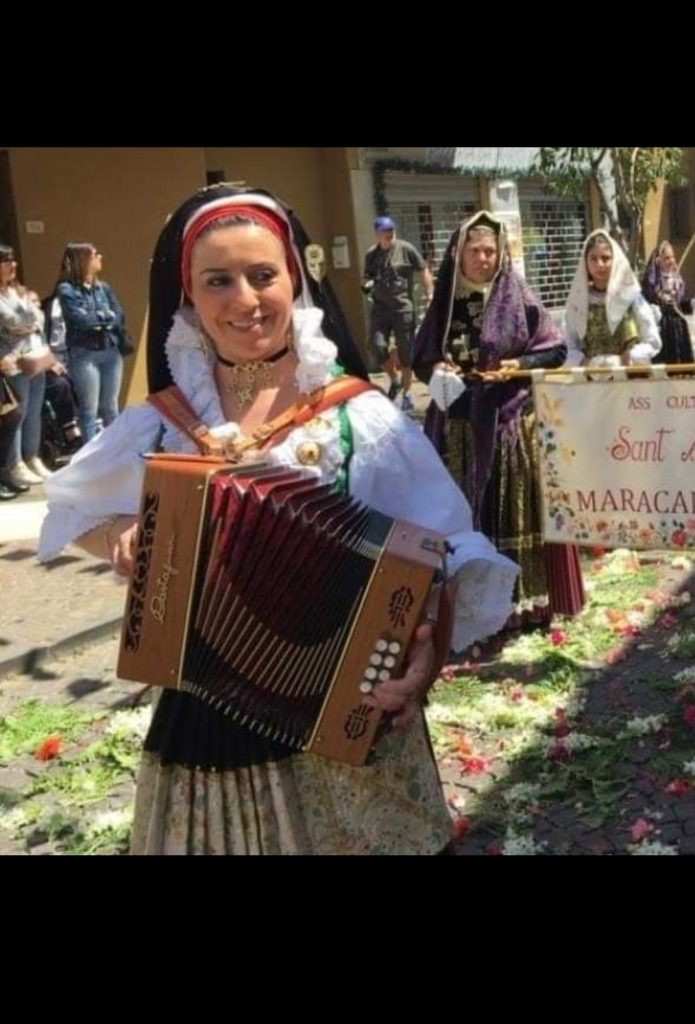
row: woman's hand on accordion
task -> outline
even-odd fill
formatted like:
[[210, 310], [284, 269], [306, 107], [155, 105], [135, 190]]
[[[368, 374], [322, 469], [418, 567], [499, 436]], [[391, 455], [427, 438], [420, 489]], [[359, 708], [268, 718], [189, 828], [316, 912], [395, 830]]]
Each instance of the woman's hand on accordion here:
[[138, 523], [138, 517], [133, 515], [123, 515], [117, 517], [107, 525], [105, 532], [104, 539], [107, 557], [116, 573], [122, 576], [130, 576], [133, 570], [135, 547]]
[[415, 719], [431, 682], [435, 655], [435, 649], [433, 639], [433, 625], [424, 622], [416, 630], [408, 652], [405, 675], [399, 679], [393, 679], [377, 684], [370, 695], [364, 699], [366, 703], [390, 712], [396, 712], [392, 723], [395, 728], [407, 729]]

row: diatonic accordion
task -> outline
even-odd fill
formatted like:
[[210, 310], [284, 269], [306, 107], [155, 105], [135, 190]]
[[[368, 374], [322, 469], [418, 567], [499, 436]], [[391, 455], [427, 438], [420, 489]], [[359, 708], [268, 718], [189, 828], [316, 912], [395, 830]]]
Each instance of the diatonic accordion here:
[[430, 530], [382, 514], [320, 482], [306, 471], [257, 464], [233, 466], [219, 459], [196, 456], [148, 455], [134, 568], [127, 597], [118, 665], [120, 678], [189, 691], [241, 725], [299, 750], [308, 750], [351, 764], [364, 764], [383, 714], [363, 701], [376, 682], [401, 675], [404, 656], [444, 554], [444, 537]]

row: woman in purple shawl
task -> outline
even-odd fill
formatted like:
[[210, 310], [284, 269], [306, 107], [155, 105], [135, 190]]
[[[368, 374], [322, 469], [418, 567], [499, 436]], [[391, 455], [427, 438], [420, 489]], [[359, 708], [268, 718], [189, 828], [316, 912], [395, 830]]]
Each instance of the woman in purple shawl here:
[[[584, 598], [578, 552], [575, 547], [542, 544], [537, 442], [530, 383], [523, 379], [505, 379], [505, 370], [559, 367], [566, 358], [566, 347], [548, 312], [511, 265], [504, 225], [484, 210], [462, 224], [452, 235], [438, 275], [434, 297], [415, 340], [414, 369], [419, 378], [429, 384], [432, 398], [427, 414], [425, 430], [469, 500], [477, 528], [520, 566], [514, 610], [506, 628], [547, 624], [554, 613], [573, 615], [582, 609]], [[489, 383], [463, 376], [473, 370], [499, 372], [499, 380]]]
[[670, 364], [693, 362], [693, 352], [690, 337], [689, 326], [682, 313], [692, 314], [692, 303], [685, 299], [683, 279], [678, 269], [672, 245], [667, 241], [662, 241], [650, 256], [642, 281], [642, 293], [649, 303], [658, 308], [660, 315], [659, 330], [662, 342], [661, 353], [652, 361]]

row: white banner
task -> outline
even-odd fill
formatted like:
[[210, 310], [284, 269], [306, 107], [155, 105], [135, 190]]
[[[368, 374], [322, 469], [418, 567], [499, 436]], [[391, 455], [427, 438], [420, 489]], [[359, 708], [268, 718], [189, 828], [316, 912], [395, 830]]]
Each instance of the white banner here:
[[662, 379], [586, 380], [581, 374], [572, 377], [533, 379], [539, 444], [544, 538], [550, 542], [651, 549], [666, 548], [695, 548], [695, 379]]

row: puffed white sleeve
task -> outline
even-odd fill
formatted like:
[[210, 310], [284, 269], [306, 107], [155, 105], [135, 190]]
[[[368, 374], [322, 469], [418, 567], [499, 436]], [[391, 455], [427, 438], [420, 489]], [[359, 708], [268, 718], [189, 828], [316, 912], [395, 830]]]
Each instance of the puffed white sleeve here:
[[113, 515], [138, 513], [144, 470], [143, 454], [153, 450], [159, 435], [161, 420], [155, 409], [148, 405], [125, 409], [116, 420], [75, 454], [69, 465], [55, 473], [44, 485], [48, 500], [48, 511], [43, 523], [38, 548], [39, 561], [46, 562], [58, 556], [65, 545], [77, 539]]
[[630, 363], [634, 365], [643, 364], [649, 364], [654, 357], [661, 351], [662, 342], [652, 308], [645, 298], [641, 294], [636, 297], [631, 309], [635, 316], [640, 332], [640, 340], [629, 349]]
[[458, 582], [452, 647], [460, 652], [473, 642], [482, 640], [501, 629], [512, 611], [512, 594], [518, 571], [517, 565], [497, 551], [487, 538], [473, 530], [470, 505], [450, 475], [433, 446], [418, 425], [398, 410], [379, 392], [372, 391], [357, 397], [349, 403], [348, 412], [353, 438], [353, 453], [349, 470], [349, 490], [352, 495], [386, 515], [411, 521], [444, 534], [453, 550], [448, 559], [448, 574]]
[[574, 327], [565, 320], [564, 331], [564, 340], [567, 347], [567, 352], [565, 365], [571, 367], [577, 367], [581, 365], [585, 357], [585, 352], [583, 351], [579, 337]]

